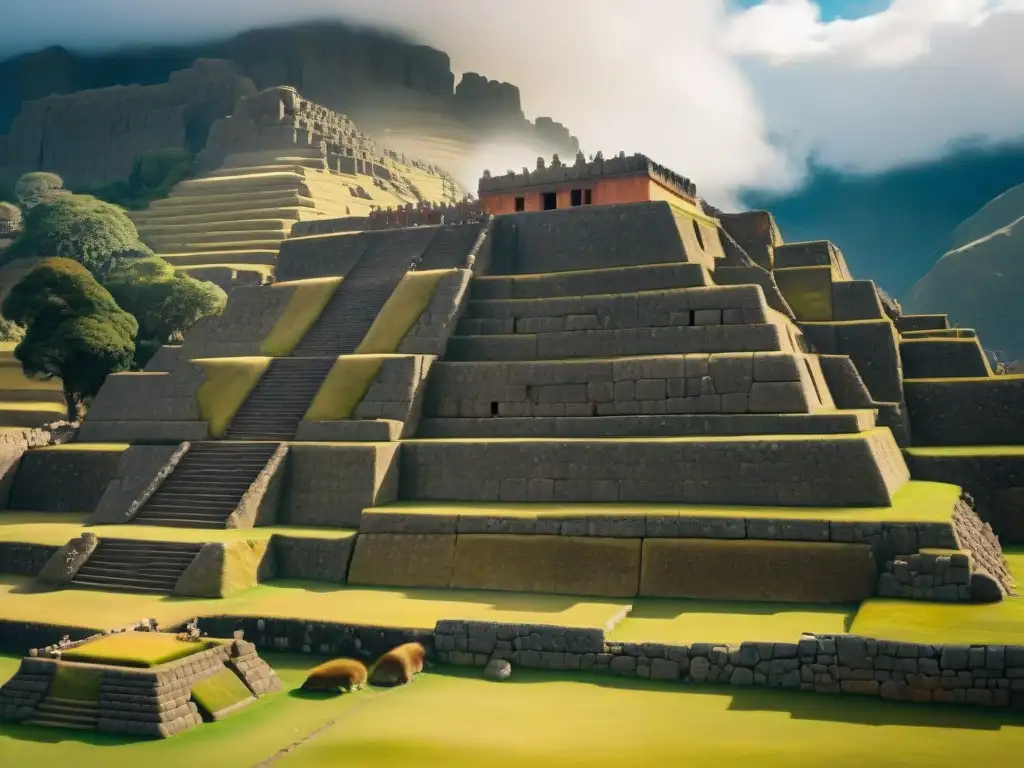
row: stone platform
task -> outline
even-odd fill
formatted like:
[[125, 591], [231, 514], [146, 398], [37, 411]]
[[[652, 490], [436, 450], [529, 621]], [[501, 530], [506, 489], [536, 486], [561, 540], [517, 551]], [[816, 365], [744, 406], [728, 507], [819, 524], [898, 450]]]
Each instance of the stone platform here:
[[258, 657], [255, 646], [237, 637], [233, 640], [184, 639], [171, 634], [131, 630], [100, 635], [34, 652], [22, 661], [18, 671], [0, 690], [0, 714], [4, 719], [36, 725], [99, 731], [143, 737], [168, 737], [231, 713], [280, 688], [280, 681], [271, 668]]

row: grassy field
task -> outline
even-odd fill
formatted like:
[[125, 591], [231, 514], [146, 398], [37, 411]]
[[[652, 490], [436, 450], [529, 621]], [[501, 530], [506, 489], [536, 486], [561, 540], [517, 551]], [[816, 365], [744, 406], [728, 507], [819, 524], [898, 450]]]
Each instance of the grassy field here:
[[600, 629], [619, 616], [628, 601], [461, 590], [385, 589], [343, 587], [322, 583], [279, 581], [261, 585], [222, 599], [180, 598], [75, 589], [44, 593], [31, 592], [32, 579], [0, 574], [0, 617], [9, 620], [61, 624], [97, 630], [124, 626], [144, 617], [155, 617], [164, 628], [180, 623], [193, 616], [235, 615], [274, 618], [292, 618], [389, 627], [432, 629], [438, 619], [470, 619], [515, 623], [543, 623]]
[[1024, 445], [1011, 445], [1009, 446], [957, 446], [923, 447], [910, 448], [908, 452], [911, 456], [940, 458], [947, 457], [1013, 457], [1024, 456]]
[[151, 632], [127, 632], [105, 636], [63, 652], [62, 657], [67, 660], [85, 663], [118, 665], [134, 667], [155, 667], [218, 646], [216, 641], [191, 642], [179, 639], [174, 634]]
[[[294, 693], [317, 659], [266, 654], [285, 684], [286, 692], [273, 695], [220, 722], [202, 726], [165, 741], [132, 742], [109, 735], [0, 724], [0, 753], [6, 766], [70, 763], [84, 768], [138, 764], [153, 768], [177, 768], [184, 763], [232, 768], [279, 765], [289, 768], [324, 768], [336, 766], [449, 766], [453, 768], [519, 764], [539, 768], [571, 766], [750, 766], [774, 768], [833, 766], [928, 767], [976, 763], [1007, 766], [1008, 756], [1024, 751], [1024, 717], [1000, 712], [880, 702], [876, 700], [768, 691], [666, 686], [580, 675], [569, 681], [550, 673], [517, 671], [509, 683], [487, 683], [472, 673], [453, 675], [423, 674], [413, 685], [388, 691], [370, 689], [337, 698]], [[15, 671], [16, 660], [0, 657], [0, 681]]]
[[956, 486], [942, 483], [912, 481], [904, 485], [895, 495], [891, 507], [752, 507], [663, 504], [582, 503], [567, 504], [545, 503], [435, 503], [401, 502], [367, 509], [366, 513], [375, 515], [398, 514], [409, 515], [418, 514], [447, 517], [514, 517], [530, 519], [584, 516], [644, 516], [648, 515], [770, 519], [790, 519], [871, 522], [925, 522], [948, 523], [961, 490]]

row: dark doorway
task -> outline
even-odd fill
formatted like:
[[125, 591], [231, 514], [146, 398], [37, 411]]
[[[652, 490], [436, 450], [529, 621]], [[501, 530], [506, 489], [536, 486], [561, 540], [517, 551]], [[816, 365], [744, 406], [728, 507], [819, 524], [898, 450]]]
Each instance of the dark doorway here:
[[571, 190], [571, 207], [578, 207], [582, 205], [582, 190], [578, 189], [573, 189], [575, 190]]
[[555, 210], [557, 207], [557, 194], [554, 192], [549, 192], [547, 193], [541, 193], [542, 210]]
[[592, 205], [592, 190], [586, 188], [584, 198], [584, 205]]
[[515, 197], [515, 212], [521, 212], [525, 211], [525, 197]]

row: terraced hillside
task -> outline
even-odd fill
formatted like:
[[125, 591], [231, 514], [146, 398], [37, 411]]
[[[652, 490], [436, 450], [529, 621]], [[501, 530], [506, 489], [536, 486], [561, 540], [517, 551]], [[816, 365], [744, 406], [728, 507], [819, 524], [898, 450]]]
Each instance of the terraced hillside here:
[[413, 166], [395, 165], [395, 175], [402, 182], [384, 183], [372, 177], [329, 170], [317, 150], [292, 149], [290, 155], [268, 154], [230, 157], [224, 168], [178, 184], [167, 198], [155, 201], [147, 210], [131, 213], [143, 240], [178, 269], [221, 285], [261, 284], [270, 280], [280, 245], [297, 221], [367, 215], [372, 207], [397, 207], [425, 199], [439, 202], [452, 199], [452, 193], [439, 178]]
[[0, 427], [32, 427], [64, 419], [67, 413], [60, 380], [43, 381], [30, 379], [23, 372], [21, 363], [12, 355], [16, 344], [12, 342], [2, 342], [0, 346]]

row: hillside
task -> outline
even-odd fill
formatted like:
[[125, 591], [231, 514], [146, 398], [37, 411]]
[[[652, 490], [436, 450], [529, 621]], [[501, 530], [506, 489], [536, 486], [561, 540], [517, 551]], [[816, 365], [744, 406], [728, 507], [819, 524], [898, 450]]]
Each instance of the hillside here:
[[957, 325], [976, 329], [990, 350], [998, 352], [1000, 358], [1015, 360], [1024, 357], [1024, 306], [1021, 302], [1021, 286], [1024, 282], [1024, 185], [1019, 185], [995, 198], [958, 226], [951, 235], [951, 248], [910, 291], [903, 306], [909, 311], [921, 313], [945, 311]]

